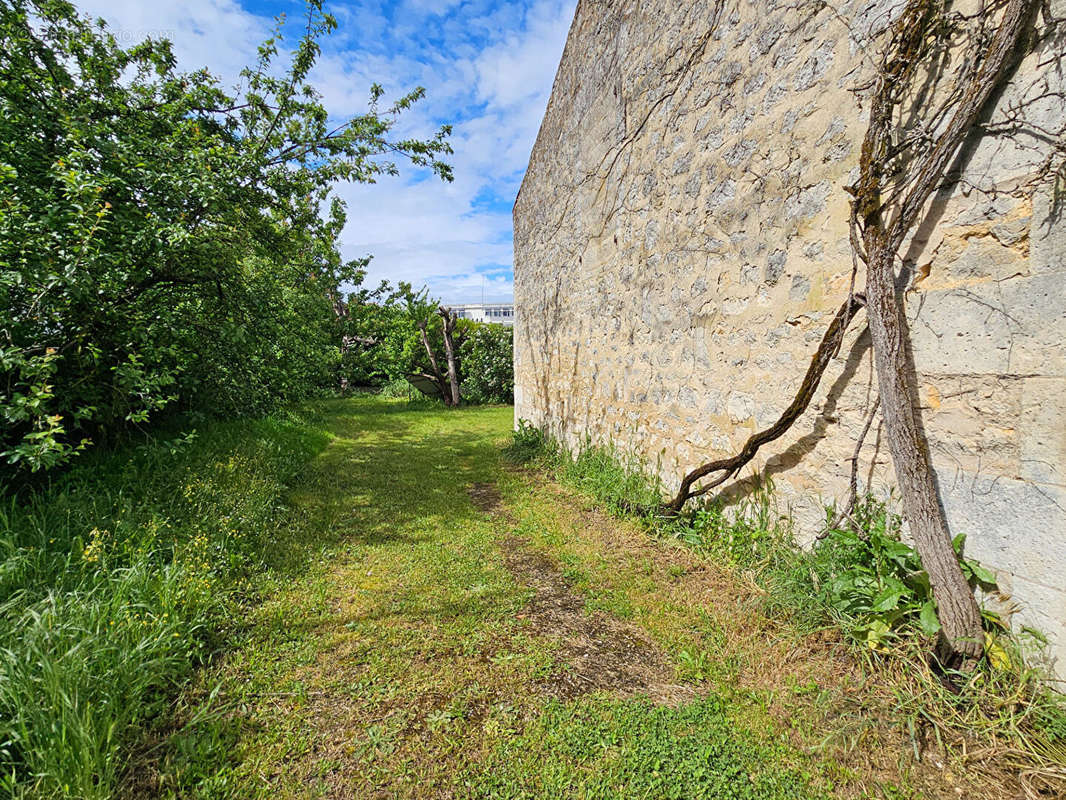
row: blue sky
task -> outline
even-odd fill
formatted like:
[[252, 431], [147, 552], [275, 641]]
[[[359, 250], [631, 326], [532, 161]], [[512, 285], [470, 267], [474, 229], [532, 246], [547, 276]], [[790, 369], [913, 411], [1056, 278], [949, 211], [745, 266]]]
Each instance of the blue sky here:
[[[447, 185], [411, 169], [371, 186], [341, 185], [337, 190], [348, 204], [349, 222], [342, 236], [342, 249], [347, 257], [374, 255], [367, 283], [385, 279], [429, 286], [432, 294], [452, 303], [486, 299], [505, 300], [512, 296], [512, 251], [511, 210], [546, 104], [576, 0], [519, 0], [504, 3], [481, 0], [355, 0], [329, 3], [325, 6], [338, 20], [340, 29], [326, 41], [314, 78], [332, 115], [340, 117], [364, 111], [371, 83], [380, 82], [392, 98], [421, 84], [428, 96], [405, 117], [397, 133], [429, 136], [442, 122], [454, 124], [452, 162], [457, 180]], [[275, 14], [284, 13], [292, 23], [303, 17], [304, 3], [285, 0], [193, 0], [147, 3], [142, 0], [76, 0], [83, 11], [104, 18], [125, 44], [149, 35], [170, 37], [183, 68], [206, 66], [232, 86], [241, 67], [253, 60], [256, 46], [269, 34]]]

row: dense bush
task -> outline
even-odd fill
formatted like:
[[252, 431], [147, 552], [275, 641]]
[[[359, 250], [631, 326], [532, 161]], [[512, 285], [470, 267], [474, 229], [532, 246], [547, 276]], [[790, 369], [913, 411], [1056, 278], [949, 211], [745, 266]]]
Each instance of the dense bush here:
[[424, 356], [417, 332], [417, 320], [420, 314], [428, 316], [430, 312], [425, 290], [420, 293], [412, 292], [410, 285], [401, 283], [396, 290], [384, 283], [373, 290], [364, 289], [349, 296], [341, 313], [344, 344], [340, 367], [342, 384], [353, 387], [381, 387], [392, 382], [404, 380], [405, 375], [419, 369]]
[[464, 398], [473, 403], [512, 403], [514, 390], [513, 355], [513, 329], [507, 326], [492, 324], [478, 324], [465, 337], [460, 348], [460, 369]]
[[[855, 527], [830, 528], [824, 538], [813, 547], [808, 557], [814, 592], [831, 614], [838, 618], [851, 636], [872, 648], [880, 647], [911, 631], [933, 638], [940, 628], [929, 578], [914, 547], [901, 539], [901, 519], [888, 511], [883, 503], [868, 498], [854, 510]], [[964, 536], [960, 534], [952, 542], [963, 573], [972, 587], [991, 591], [997, 588], [994, 574], [976, 562], [962, 557]], [[994, 617], [989, 616], [989, 622], [995, 626]]]
[[91, 440], [99, 441], [166, 408], [180, 406], [226, 413], [260, 413], [284, 401], [333, 386], [342, 356], [336, 311], [341, 285], [361, 282], [363, 262], [343, 262], [336, 245], [345, 211], [330, 190], [336, 180], [364, 182], [396, 171], [396, 154], [448, 178], [446, 128], [429, 141], [390, 139], [394, 119], [421, 96], [421, 89], [379, 111], [380, 88], [372, 87], [370, 111], [339, 125], [329, 117], [308, 77], [319, 53], [319, 41], [336, 23], [310, 0], [306, 30], [286, 70], [275, 67], [281, 32], [260, 47], [259, 61], [243, 72], [240, 94], [227, 93], [208, 71], [180, 72], [168, 42], [148, 40], [125, 50], [106, 29], [78, 16], [73, 6], [61, 0], [0, 0], [0, 419], [0, 458], [21, 468], [42, 469], [62, 462]]
[[[419, 330], [419, 323], [425, 323], [428, 341], [438, 364], [443, 371], [446, 361], [441, 319], [437, 312], [440, 302], [429, 298], [426, 288], [414, 293], [408, 284], [401, 283], [395, 290], [385, 283], [373, 290], [364, 290], [352, 294], [344, 305], [342, 316], [344, 343], [341, 365], [342, 384], [353, 387], [388, 387], [393, 396], [403, 396], [404, 392], [396, 388], [411, 374], [430, 374], [431, 367]], [[453, 335], [463, 400], [472, 403], [513, 403], [513, 330], [505, 326], [459, 319]]]

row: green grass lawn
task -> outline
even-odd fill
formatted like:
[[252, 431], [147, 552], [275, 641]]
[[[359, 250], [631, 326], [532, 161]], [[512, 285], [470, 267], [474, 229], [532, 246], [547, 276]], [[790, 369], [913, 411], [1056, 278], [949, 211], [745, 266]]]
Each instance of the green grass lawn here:
[[[826, 769], [790, 745], [787, 733], [706, 683], [685, 680], [676, 652], [668, 652], [671, 632], [650, 632], [623, 617], [637, 615], [610, 587], [592, 593], [580, 557], [561, 549], [560, 530], [579, 509], [533, 476], [506, 470], [499, 459], [513, 420], [511, 408], [422, 409], [370, 398], [333, 402], [322, 408], [331, 440], [290, 494], [296, 510], [291, 537], [314, 556], [294, 556], [295, 570], [274, 567], [258, 605], [220, 663], [205, 671], [185, 700], [187, 721], [136, 775], [144, 795], [184, 797], [561, 797], [808, 798], [826, 794]], [[633, 656], [595, 640], [600, 625], [614, 636], [637, 636], [642, 645]], [[646, 589], [653, 586], [658, 567], [635, 563]], [[548, 610], [536, 611], [546, 580]], [[488, 503], [470, 487], [491, 487]], [[611, 683], [596, 668], [622, 675]], [[656, 664], [649, 677], [643, 661]]]
[[603, 511], [591, 496], [504, 461], [514, 411], [508, 407], [445, 408], [370, 397], [328, 401], [274, 419], [208, 424], [195, 440], [177, 439], [106, 455], [0, 514], [0, 784], [15, 797], [156, 798], [751, 798], [755, 800], [828, 797], [943, 798], [997, 796], [999, 774], [947, 756], [913, 758], [921, 731], [908, 735], [892, 719], [892, 691], [880, 691], [833, 630], [800, 629], [774, 614], [751, 575]]

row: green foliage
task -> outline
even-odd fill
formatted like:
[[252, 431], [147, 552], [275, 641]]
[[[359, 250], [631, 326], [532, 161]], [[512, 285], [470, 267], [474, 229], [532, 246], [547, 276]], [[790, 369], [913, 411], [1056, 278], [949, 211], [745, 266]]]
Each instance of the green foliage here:
[[707, 652], [699, 651], [692, 651], [683, 649], [678, 652], [678, 659], [677, 676], [679, 681], [696, 684], [706, 681], [712, 675], [711, 657]]
[[487, 323], [474, 325], [472, 330], [465, 338], [460, 348], [463, 399], [475, 403], [513, 403], [514, 384], [513, 361], [513, 329], [508, 326]]
[[672, 530], [673, 535], [692, 545], [743, 566], [763, 568], [779, 560], [784, 553], [792, 552], [794, 547], [786, 521], [777, 513], [774, 501], [774, 488], [771, 480], [753, 481], [748, 494], [732, 504], [728, 509], [721, 504], [713, 503], [698, 506], [690, 517], [679, 520]]
[[[883, 503], [868, 498], [854, 510], [855, 528], [831, 529], [813, 549], [808, 560], [815, 592], [821, 602], [843, 625], [850, 635], [874, 650], [908, 632], [931, 637], [938, 633], [940, 626], [928, 576], [915, 549], [900, 539], [900, 517], [888, 512]], [[995, 576], [976, 562], [961, 557], [964, 537], [960, 534], [953, 543], [965, 576], [972, 586], [990, 590], [995, 589]]]
[[647, 474], [636, 459], [623, 459], [612, 449], [593, 446], [587, 443], [573, 456], [565, 455], [558, 469], [558, 473], [562, 479], [597, 498], [615, 513], [631, 513], [644, 518], [651, 518], [656, 512], [662, 500], [661, 486], [657, 479]]
[[525, 419], [521, 419], [512, 433], [512, 440], [503, 453], [510, 462], [517, 464], [526, 464], [539, 459], [545, 459], [549, 448], [553, 443], [542, 430]]
[[[856, 641], [874, 650], [911, 637], [935, 637], [940, 627], [929, 582], [916, 550], [900, 538], [902, 521], [881, 502], [869, 497], [859, 503], [851, 515], [855, 527], [830, 528], [806, 551], [795, 546], [787, 520], [775, 512], [772, 482], [753, 482], [750, 493], [727, 509], [719, 503], [701, 506], [675, 525], [671, 533], [692, 545], [757, 572], [772, 589], [768, 603], [792, 614], [797, 622], [814, 628], [830, 617]], [[969, 585], [989, 591], [995, 588], [994, 574], [976, 562], [961, 557], [964, 537], [959, 535], [953, 543]], [[999, 624], [993, 614], [987, 613], [990, 626]]]
[[168, 707], [175, 687], [217, 647], [217, 636], [230, 622], [237, 599], [249, 592], [253, 575], [275, 555], [275, 534], [291, 521], [280, 502], [290, 482], [327, 440], [299, 416], [288, 415], [252, 422], [213, 423], [199, 436], [186, 434], [109, 454], [95, 453], [42, 492], [6, 498], [0, 506], [0, 784], [11, 796], [109, 798], [126, 763], [126, 749], [145, 725]]
[[179, 72], [169, 42], [150, 40], [124, 49], [104, 26], [84, 19], [64, 0], [1, 0], [0, 5], [0, 419], [0, 457], [17, 469], [40, 470], [60, 464], [85, 447], [177, 406], [226, 414], [260, 413], [285, 401], [332, 388], [343, 357], [335, 311], [341, 285], [361, 283], [365, 261], [344, 262], [336, 245], [346, 214], [331, 188], [337, 180], [368, 182], [397, 172], [397, 156], [449, 179], [447, 127], [428, 140], [393, 138], [396, 118], [423, 96], [420, 88], [381, 109], [382, 88], [371, 87], [368, 112], [345, 121], [331, 119], [308, 77], [335, 20], [310, 0], [306, 28], [287, 67], [278, 68], [282, 23], [243, 74], [239, 94], [227, 92], [208, 71]]
[[[410, 285], [401, 282], [396, 290], [385, 282], [373, 290], [363, 289], [349, 296], [341, 315], [344, 346], [340, 370], [343, 381], [350, 386], [376, 387], [403, 380], [406, 374], [426, 371], [426, 357], [418, 332], [418, 321], [425, 318], [432, 326], [434, 305], [428, 299], [428, 291], [413, 292]], [[439, 340], [439, 329], [430, 327], [431, 339], [443, 355], [443, 342]]]
[[393, 379], [381, 386], [380, 391], [381, 396], [391, 399], [411, 399], [415, 391], [409, 382], [404, 379]]
[[553, 703], [521, 733], [498, 746], [486, 764], [476, 767], [471, 777], [472, 797], [498, 798], [612, 798], [635, 797], [674, 798], [735, 798], [739, 800], [795, 800], [825, 796], [811, 775], [796, 765], [796, 757], [787, 740], [764, 739], [730, 717], [728, 702], [712, 695], [678, 708], [657, 706], [646, 700], [587, 699], [570, 704]]
[[512, 440], [504, 455], [514, 463], [528, 463], [550, 471], [560, 479], [593, 496], [616, 514], [630, 513], [652, 520], [661, 504], [662, 493], [660, 482], [645, 471], [637, 459], [623, 459], [614, 449], [595, 446], [588, 441], [575, 453], [571, 453], [550, 436], [527, 420], [521, 420], [512, 435]]
[[[432, 375], [431, 365], [419, 332], [419, 324], [425, 324], [428, 339], [440, 370], [446, 371], [446, 354], [438, 301], [429, 297], [427, 288], [414, 292], [410, 285], [401, 282], [394, 290], [386, 282], [373, 291], [363, 290], [350, 296], [342, 314], [345, 346], [343, 351], [341, 371], [343, 380], [348, 386], [390, 387], [388, 396], [405, 397], [408, 393], [399, 391], [398, 384], [411, 374]], [[513, 331], [508, 327], [459, 319], [453, 334], [463, 401], [470, 403], [513, 403]]]

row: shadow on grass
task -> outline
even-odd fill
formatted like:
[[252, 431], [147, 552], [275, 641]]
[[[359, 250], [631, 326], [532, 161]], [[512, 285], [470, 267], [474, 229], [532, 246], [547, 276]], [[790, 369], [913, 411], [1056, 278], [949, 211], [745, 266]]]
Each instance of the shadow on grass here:
[[[230, 654], [253, 652], [252, 659], [292, 658], [293, 651], [312, 659], [317, 645], [329, 640], [340, 625], [335, 604], [312, 586], [334, 566], [368, 551], [384, 551], [386, 560], [433, 556], [442, 531], [464, 531], [487, 522], [470, 501], [467, 485], [491, 477], [497, 465], [500, 425], [481, 409], [426, 408], [378, 398], [361, 397], [313, 404], [315, 424], [329, 439], [284, 495], [285, 519], [274, 530], [256, 592], [247, 598], [215, 655], [221, 668]], [[228, 743], [235, 723], [248, 733], [262, 727], [244, 701], [232, 701], [248, 688], [234, 683], [235, 674], [222, 678], [227, 689], [216, 698], [209, 693], [213, 676], [206, 674], [198, 686], [183, 697], [182, 708], [144, 744], [125, 796], [234, 796], [241, 791], [231, 784], [237, 762]], [[506, 613], [513, 600], [487, 586], [483, 592], [469, 597], [405, 589], [385, 592], [349, 623], [427, 622], [447, 626]], [[452, 571], [456, 566], [441, 558], [431, 569]], [[464, 563], [457, 566], [460, 574], [472, 567]]]

